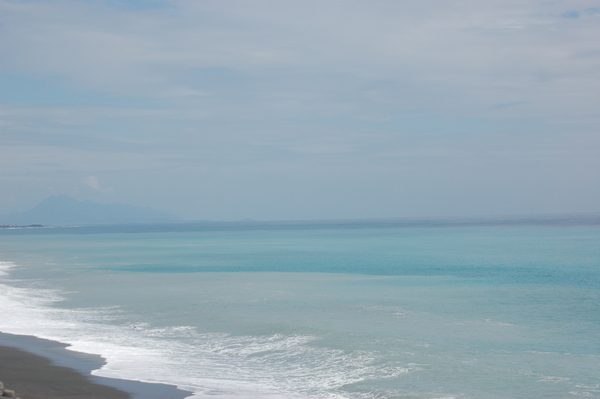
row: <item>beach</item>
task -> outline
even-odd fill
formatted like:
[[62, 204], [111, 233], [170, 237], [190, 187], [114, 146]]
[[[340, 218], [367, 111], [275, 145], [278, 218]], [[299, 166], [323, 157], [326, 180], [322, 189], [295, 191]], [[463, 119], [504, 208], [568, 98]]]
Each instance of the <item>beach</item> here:
[[102, 366], [105, 362], [101, 357], [67, 350], [65, 345], [58, 342], [27, 336], [0, 333], [0, 379], [4, 384], [4, 389], [14, 390], [20, 399], [106, 399], [155, 399], [183, 399], [191, 394], [169, 385], [145, 383], [92, 376], [91, 371]]

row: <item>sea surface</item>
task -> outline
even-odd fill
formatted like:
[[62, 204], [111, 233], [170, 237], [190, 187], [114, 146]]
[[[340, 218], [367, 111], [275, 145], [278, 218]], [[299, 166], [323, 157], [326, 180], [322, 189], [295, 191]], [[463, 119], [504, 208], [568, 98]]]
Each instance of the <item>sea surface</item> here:
[[396, 223], [392, 222], [302, 223], [206, 223], [175, 225], [0, 229], [0, 332], [37, 336], [70, 344], [73, 350], [102, 355], [108, 362], [94, 375], [175, 385], [193, 392], [195, 398], [347, 398], [352, 399], [385, 398], [423, 399], [444, 398], [600, 398], [600, 225], [563, 222], [513, 223]]

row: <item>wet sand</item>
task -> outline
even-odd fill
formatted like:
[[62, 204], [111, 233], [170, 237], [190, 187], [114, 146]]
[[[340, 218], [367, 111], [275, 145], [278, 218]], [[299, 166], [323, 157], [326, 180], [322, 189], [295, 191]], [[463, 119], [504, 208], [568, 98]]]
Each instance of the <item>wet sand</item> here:
[[104, 363], [104, 359], [99, 356], [80, 353], [67, 350], [65, 344], [33, 337], [0, 333], [0, 379], [4, 384], [5, 389], [14, 390], [21, 399], [163, 399], [182, 399], [192, 394], [169, 385], [145, 383], [92, 376], [91, 371], [100, 368]]

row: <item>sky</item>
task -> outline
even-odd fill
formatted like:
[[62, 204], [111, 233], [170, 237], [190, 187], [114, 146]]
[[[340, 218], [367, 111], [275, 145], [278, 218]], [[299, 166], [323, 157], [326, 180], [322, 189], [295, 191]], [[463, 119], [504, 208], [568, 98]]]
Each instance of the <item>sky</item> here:
[[103, 0], [0, 1], [0, 215], [29, 209], [51, 195], [66, 194], [80, 200], [148, 206], [192, 220], [286, 220], [428, 217], [600, 212], [600, 1], [424, 0], [181, 1]]

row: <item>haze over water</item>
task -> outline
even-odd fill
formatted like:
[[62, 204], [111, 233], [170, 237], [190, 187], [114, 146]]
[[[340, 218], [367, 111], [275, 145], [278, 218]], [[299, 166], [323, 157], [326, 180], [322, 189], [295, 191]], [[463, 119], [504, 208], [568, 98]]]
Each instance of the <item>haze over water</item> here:
[[1, 231], [2, 307], [13, 310], [0, 320], [0, 331], [28, 334], [70, 343], [75, 350], [103, 355], [108, 363], [97, 375], [174, 384], [192, 390], [197, 397], [316, 398], [531, 398], [600, 397], [600, 268], [600, 230], [597, 225], [401, 226], [386, 224], [285, 224], [187, 225], [57, 228]]

